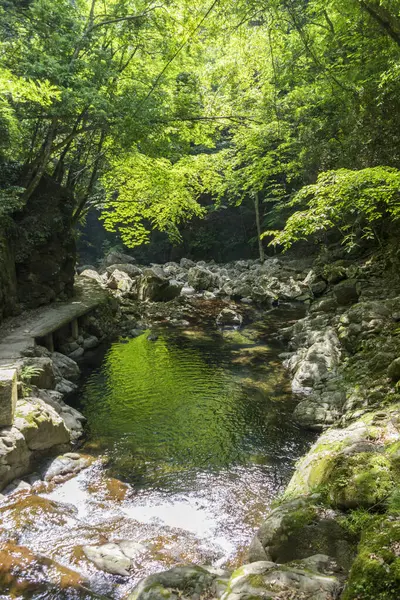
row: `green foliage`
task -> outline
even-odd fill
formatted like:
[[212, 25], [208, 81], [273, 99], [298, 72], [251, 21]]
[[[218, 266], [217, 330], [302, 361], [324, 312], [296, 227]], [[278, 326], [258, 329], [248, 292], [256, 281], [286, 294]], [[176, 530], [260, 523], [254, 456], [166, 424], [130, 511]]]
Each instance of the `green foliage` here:
[[264, 235], [274, 235], [271, 245], [282, 245], [286, 250], [296, 241], [306, 239], [314, 235], [336, 227], [343, 235], [343, 242], [350, 251], [355, 246], [360, 238], [373, 239], [378, 237], [377, 226], [384, 217], [396, 221], [400, 215], [400, 171], [387, 167], [376, 167], [355, 171], [343, 169], [322, 173], [315, 184], [304, 187], [294, 196], [291, 205], [305, 204], [305, 209], [294, 213], [288, 220], [283, 231], [267, 231]]
[[41, 368], [34, 365], [24, 365], [20, 371], [19, 378], [22, 383], [22, 393], [23, 397], [28, 397], [32, 389], [29, 384], [31, 383], [32, 378], [37, 377], [42, 372]]

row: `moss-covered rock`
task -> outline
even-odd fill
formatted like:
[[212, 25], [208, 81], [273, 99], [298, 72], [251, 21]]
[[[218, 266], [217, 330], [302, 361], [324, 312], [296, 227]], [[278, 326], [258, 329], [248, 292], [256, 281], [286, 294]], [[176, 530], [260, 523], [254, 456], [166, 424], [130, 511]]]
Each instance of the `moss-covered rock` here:
[[337, 571], [337, 566], [327, 557], [323, 555], [317, 555], [304, 560], [284, 565], [278, 565], [268, 561], [261, 561], [245, 565], [235, 571], [229, 581], [227, 590], [222, 596], [221, 600], [244, 600], [257, 599], [270, 600], [274, 599], [319, 600], [334, 600], [340, 596], [341, 582], [334, 571]]
[[335, 511], [326, 509], [319, 503], [320, 497], [315, 495], [308, 497], [302, 497], [282, 504], [271, 512], [260, 528], [252, 542], [248, 554], [248, 561], [269, 560], [279, 563], [287, 563], [294, 560], [303, 559], [315, 554], [323, 554], [334, 558], [340, 567], [347, 570], [355, 553], [356, 538], [342, 527], [339, 520], [339, 516]]
[[400, 596], [400, 520], [392, 520], [385, 518], [378, 518], [376, 524], [365, 531], [362, 537], [357, 556], [352, 566], [347, 584], [341, 600], [397, 600]]

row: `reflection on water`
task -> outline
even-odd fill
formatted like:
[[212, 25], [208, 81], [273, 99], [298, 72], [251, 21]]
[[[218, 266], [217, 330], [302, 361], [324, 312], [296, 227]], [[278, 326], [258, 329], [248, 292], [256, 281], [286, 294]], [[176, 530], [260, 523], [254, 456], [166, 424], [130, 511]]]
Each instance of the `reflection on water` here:
[[[261, 321], [239, 331], [159, 330], [157, 341], [149, 341], [147, 335], [114, 343], [99, 366], [92, 371], [82, 389], [79, 406], [88, 419], [89, 438], [84, 451], [97, 455], [95, 463], [76, 477], [42, 493], [41, 505], [25, 512], [10, 505], [3, 514], [5, 526], [0, 535], [18, 530], [18, 542], [78, 572], [92, 591], [121, 599], [137, 580], [149, 573], [182, 562], [234, 565], [238, 562], [274, 497], [280, 492], [290, 476], [294, 462], [307, 448], [311, 438], [297, 430], [290, 418], [293, 406], [287, 377], [277, 358], [282, 349], [273, 339], [274, 332], [297, 315], [293, 308], [269, 312]], [[143, 550], [135, 558], [130, 578], [124, 580], [100, 571], [85, 558], [81, 547], [126, 539], [139, 542]]]

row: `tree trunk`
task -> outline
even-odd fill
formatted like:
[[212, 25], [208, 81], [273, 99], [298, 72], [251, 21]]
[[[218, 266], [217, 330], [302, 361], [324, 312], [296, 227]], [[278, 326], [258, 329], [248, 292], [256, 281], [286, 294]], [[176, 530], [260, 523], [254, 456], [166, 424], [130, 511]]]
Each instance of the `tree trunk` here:
[[260, 220], [259, 199], [259, 195], [257, 191], [254, 196], [254, 201], [256, 221], [257, 229], [257, 233], [259, 252], [260, 259], [262, 263], [263, 263], [265, 259], [265, 255], [262, 241], [261, 236], [261, 225]]

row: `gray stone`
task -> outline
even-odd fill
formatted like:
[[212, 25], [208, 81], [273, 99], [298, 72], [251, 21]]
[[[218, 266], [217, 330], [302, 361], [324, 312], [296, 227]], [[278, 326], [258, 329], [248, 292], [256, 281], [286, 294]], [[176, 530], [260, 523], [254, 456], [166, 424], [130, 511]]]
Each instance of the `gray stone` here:
[[333, 292], [337, 302], [341, 306], [345, 306], [350, 304], [354, 304], [358, 302], [359, 293], [357, 287], [357, 282], [354, 280], [346, 280], [334, 286]]
[[114, 264], [107, 267], [106, 271], [109, 276], [115, 271], [117, 270], [126, 274], [132, 279], [141, 275], [143, 271], [137, 265], [127, 263], [128, 264]]
[[115, 269], [111, 274], [107, 282], [107, 287], [113, 290], [118, 291], [122, 293], [129, 293], [132, 289], [134, 283], [130, 276], [125, 272]]
[[132, 264], [136, 263], [136, 259], [131, 256], [121, 252], [115, 251], [110, 251], [105, 257], [102, 261], [102, 267], [105, 268], [111, 265], [116, 264]]
[[99, 344], [100, 343], [98, 338], [97, 337], [92, 335], [84, 339], [83, 344], [84, 351], [85, 350], [87, 350], [96, 348]]
[[0, 368], [0, 427], [6, 427], [12, 425], [14, 418], [16, 404], [18, 395], [17, 388], [17, 370], [14, 368]]
[[87, 558], [96, 565], [99, 569], [109, 573], [124, 576], [129, 576], [129, 571], [131, 564], [131, 560], [122, 551], [117, 544], [112, 543], [108, 543], [101, 546], [83, 546], [83, 550]]
[[195, 266], [195, 262], [191, 260], [186, 258], [182, 258], [180, 261], [180, 265], [183, 269], [187, 269], [187, 270]]
[[184, 286], [181, 290], [181, 295], [184, 296], [188, 297], [193, 296], [196, 292], [196, 290], [192, 287], [188, 286]]
[[71, 360], [76, 360], [80, 359], [83, 355], [84, 353], [84, 349], [81, 347], [78, 348], [69, 354], [69, 358], [73, 359]]
[[9, 482], [18, 477], [21, 477], [29, 472], [31, 454], [24, 437], [20, 431], [15, 427], [0, 429], [0, 490], [2, 490]]
[[76, 362], [72, 359], [58, 352], [54, 352], [51, 356], [53, 363], [53, 368], [56, 376], [56, 380], [59, 381], [64, 378], [74, 382], [78, 380], [80, 376], [80, 369]]
[[41, 475], [45, 481], [50, 481], [56, 478], [69, 476], [79, 472], [90, 465], [90, 460], [88, 457], [82, 456], [76, 453], [66, 453], [48, 461], [41, 471]]
[[194, 288], [197, 291], [203, 291], [207, 290], [211, 291], [218, 286], [218, 277], [207, 268], [202, 266], [198, 264], [194, 267], [190, 268], [188, 275], [188, 282], [189, 286]]
[[104, 285], [104, 281], [102, 277], [96, 270], [90, 269], [84, 269], [80, 274], [81, 277], [85, 277], [91, 279], [95, 281], [100, 285]]
[[30, 450], [42, 450], [47, 449], [70, 442], [70, 434], [63, 420], [54, 409], [39, 398], [29, 398], [18, 401], [14, 424], [24, 437], [27, 445]]
[[44, 357], [40, 358], [28, 358], [24, 360], [23, 367], [21, 371], [21, 379], [25, 369], [28, 374], [25, 381], [29, 385], [33, 385], [43, 389], [54, 389], [56, 382], [56, 378], [53, 366], [53, 362], [50, 357]]

